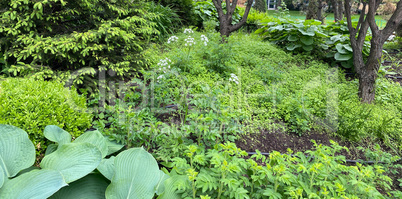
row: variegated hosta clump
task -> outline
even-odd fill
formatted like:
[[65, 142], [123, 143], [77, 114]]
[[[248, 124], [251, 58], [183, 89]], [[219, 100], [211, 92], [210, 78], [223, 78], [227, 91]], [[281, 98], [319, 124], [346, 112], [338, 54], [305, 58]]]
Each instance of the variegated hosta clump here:
[[[45, 128], [44, 133], [47, 138], [56, 143], [49, 146], [39, 168], [31, 166], [35, 163], [35, 149], [26, 132], [16, 127], [9, 125], [0, 124], [0, 198], [32, 198], [36, 199], [49, 198], [106, 198], [110, 199], [119, 198], [133, 198], [152, 199], [156, 195], [164, 194], [163, 198], [169, 199], [176, 197], [175, 193], [165, 188], [169, 176], [160, 170], [154, 157], [142, 148], [132, 148], [106, 159], [105, 157], [114, 154], [124, 146], [109, 141], [98, 131], [88, 131], [73, 141], [70, 134], [57, 126], [51, 125]], [[100, 173], [92, 173], [96, 168]]]

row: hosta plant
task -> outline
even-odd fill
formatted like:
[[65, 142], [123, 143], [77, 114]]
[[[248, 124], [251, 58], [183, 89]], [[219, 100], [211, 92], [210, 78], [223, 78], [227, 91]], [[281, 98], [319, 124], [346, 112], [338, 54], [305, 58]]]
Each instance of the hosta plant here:
[[[35, 161], [35, 149], [26, 132], [14, 126], [0, 124], [0, 157], [1, 161], [0, 168], [0, 198], [71, 198], [147, 198], [152, 199], [155, 194], [163, 194], [165, 189], [164, 181], [170, 177], [160, 170], [156, 161], [150, 154], [141, 148], [132, 148], [108, 159], [103, 158], [119, 150], [124, 146], [111, 143], [97, 131], [89, 131], [72, 141], [69, 133], [54, 125], [47, 126], [44, 133], [47, 138], [57, 143], [47, 149], [47, 154], [40, 164], [40, 168], [31, 167]], [[102, 175], [93, 172], [96, 168]]]

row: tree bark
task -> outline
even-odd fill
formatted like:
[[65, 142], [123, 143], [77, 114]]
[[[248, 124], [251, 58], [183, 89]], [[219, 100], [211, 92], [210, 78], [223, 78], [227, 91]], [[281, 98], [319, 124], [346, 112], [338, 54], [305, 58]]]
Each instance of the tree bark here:
[[252, 0], [248, 0], [247, 3], [246, 8], [241, 20], [237, 23], [233, 25], [232, 24], [233, 19], [232, 17], [234, 12], [236, 8], [236, 5], [238, 0], [232, 0], [231, 4], [229, 0], [226, 0], [226, 14], [224, 14], [222, 4], [222, 0], [212, 0], [214, 5], [217, 10], [220, 24], [220, 33], [222, 38], [222, 42], [227, 42], [226, 38], [230, 36], [230, 33], [235, 31], [239, 29], [246, 23], [247, 19], [251, 6], [253, 2]]
[[[363, 1], [363, 11], [368, 7], [369, 9], [367, 15], [363, 12], [362, 11], [356, 28], [352, 27], [351, 14], [351, 8], [350, 0], [345, 0], [345, 13], [350, 33], [350, 40], [353, 51], [353, 59], [355, 70], [359, 79], [359, 96], [364, 103], [370, 103], [374, 101], [375, 97], [375, 83], [380, 65], [383, 45], [387, 39], [397, 27], [398, 24], [402, 22], [402, 0], [397, 3], [397, 8], [383, 30], [379, 30], [379, 29], [375, 22], [375, 13], [382, 0], [369, 0], [367, 5], [367, 3]], [[370, 27], [372, 34], [371, 44], [369, 57], [368, 57], [366, 62], [364, 62], [362, 51], [366, 35], [369, 27]]]

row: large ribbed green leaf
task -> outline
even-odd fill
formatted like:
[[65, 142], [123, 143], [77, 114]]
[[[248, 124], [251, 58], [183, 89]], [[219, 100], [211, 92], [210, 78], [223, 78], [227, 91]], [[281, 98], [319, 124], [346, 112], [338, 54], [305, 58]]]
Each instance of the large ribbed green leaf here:
[[83, 134], [77, 138], [75, 139], [74, 143], [84, 143], [82, 142], [90, 143], [97, 147], [101, 152], [102, 154], [102, 158], [106, 156], [108, 152], [107, 140], [106, 139], [100, 132], [96, 130], [97, 131], [88, 131]]
[[0, 124], [0, 166], [5, 174], [4, 178], [13, 177], [18, 174], [18, 172], [33, 165], [35, 161], [35, 148], [33, 144], [29, 139], [27, 133], [21, 129], [10, 125], [6, 125]]
[[156, 199], [181, 199], [180, 195], [176, 193], [178, 184], [185, 184], [189, 183], [188, 180], [187, 176], [181, 175], [174, 175], [164, 181], [164, 188], [163, 193]]
[[44, 136], [48, 139], [54, 142], [58, 143], [59, 147], [60, 146], [64, 144], [72, 142], [71, 141], [71, 135], [66, 131], [55, 125], [49, 125], [45, 127], [44, 132]]
[[108, 159], [102, 159], [101, 163], [98, 165], [97, 169], [101, 174], [107, 178], [107, 179], [112, 180], [113, 177], [115, 172], [114, 161], [115, 157], [113, 156]]
[[107, 187], [109, 184], [106, 179], [102, 176], [98, 174], [90, 174], [72, 183], [68, 186], [61, 189], [48, 199], [101, 199], [105, 198], [105, 191]]
[[53, 170], [45, 169], [40, 170], [33, 170], [29, 172], [23, 174], [6, 182], [0, 190], [0, 198], [9, 199], [42, 199], [47, 198], [52, 195], [56, 192], [62, 187], [67, 185], [62, 176], [60, 172]]
[[142, 199], [152, 199], [155, 194], [157, 186], [161, 177], [161, 174], [156, 161], [151, 154], [147, 152], [142, 148], [132, 148], [121, 153], [116, 157], [114, 162], [115, 168], [115, 174], [112, 179], [111, 183], [108, 187], [106, 191], [106, 199], [125, 199], [129, 198]]
[[1, 166], [0, 168], [0, 188], [1, 188], [5, 180], [6, 176], [5, 177], [5, 172]]
[[119, 144], [115, 141], [108, 140], [106, 137], [108, 149], [108, 154], [106, 155], [110, 155], [120, 150], [125, 146], [120, 144]]
[[102, 155], [98, 148], [93, 145], [89, 143], [69, 143], [61, 146], [54, 152], [44, 158], [40, 164], [41, 168], [53, 169], [59, 171], [64, 177], [66, 182], [69, 183], [79, 179], [85, 176], [92, 171], [98, 166], [102, 159]]

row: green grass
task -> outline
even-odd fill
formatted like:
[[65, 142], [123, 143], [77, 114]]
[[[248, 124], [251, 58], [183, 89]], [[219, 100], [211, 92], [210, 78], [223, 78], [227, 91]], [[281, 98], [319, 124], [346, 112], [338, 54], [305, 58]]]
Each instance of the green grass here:
[[[298, 11], [289, 11], [290, 18], [294, 19], [303, 20], [304, 20], [306, 15], [302, 12]], [[377, 25], [381, 28], [385, 27], [387, 21], [382, 18], [382, 16], [376, 15], [375, 17]], [[333, 22], [334, 20], [334, 14], [332, 13], [326, 13], [326, 22]], [[274, 16], [276, 15], [277, 11], [275, 10], [268, 10], [268, 14]], [[352, 20], [357, 21], [359, 16], [360, 15], [353, 15], [352, 18]]]

